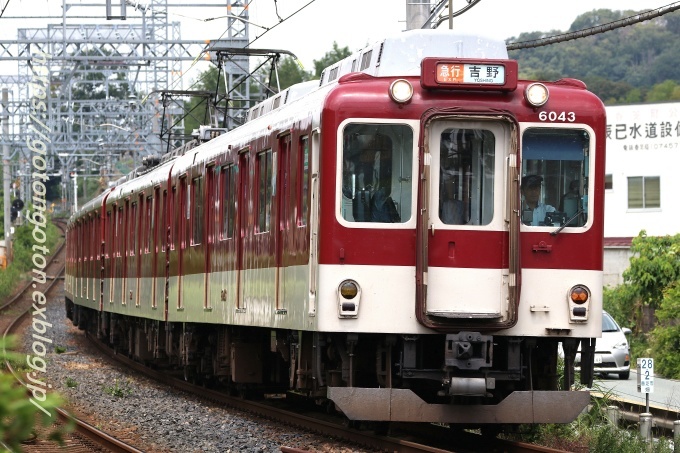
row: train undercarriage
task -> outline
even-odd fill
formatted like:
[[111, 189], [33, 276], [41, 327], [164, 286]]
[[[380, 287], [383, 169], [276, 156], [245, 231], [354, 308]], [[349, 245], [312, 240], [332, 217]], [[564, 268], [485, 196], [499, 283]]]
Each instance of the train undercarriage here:
[[[247, 395], [292, 392], [341, 411], [351, 420], [438, 422], [474, 426], [490, 424], [539, 423], [564, 423], [573, 420], [589, 402], [589, 393], [568, 391], [573, 379], [573, 362], [579, 340], [563, 341], [565, 372], [560, 373], [561, 363], [558, 357], [558, 338], [523, 338], [484, 335], [478, 332], [462, 332], [455, 334], [417, 335], [337, 333], [297, 331], [238, 326], [162, 322], [101, 312], [74, 304], [66, 299], [67, 316], [82, 330], [86, 330], [118, 351], [146, 364], [182, 373], [186, 380], [226, 389], [234, 394]], [[593, 379], [585, 372], [580, 380]], [[587, 354], [591, 347], [582, 347], [582, 354]]]

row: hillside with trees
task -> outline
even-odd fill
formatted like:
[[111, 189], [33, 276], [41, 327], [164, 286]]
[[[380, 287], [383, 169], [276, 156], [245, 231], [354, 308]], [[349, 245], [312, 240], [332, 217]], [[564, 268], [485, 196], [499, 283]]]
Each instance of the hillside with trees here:
[[[674, 12], [658, 18], [596, 35], [547, 46], [509, 51], [510, 58], [518, 60], [521, 78], [552, 80], [564, 77], [573, 77], [584, 81], [590, 89], [603, 99], [607, 105], [646, 102], [660, 102], [680, 99], [680, 73], [675, 70], [680, 58], [680, 12]], [[635, 11], [613, 11], [606, 9], [599, 9], [577, 16], [569, 30], [557, 30], [528, 32], [508, 39], [508, 43], [518, 43], [586, 29], [635, 15]]]

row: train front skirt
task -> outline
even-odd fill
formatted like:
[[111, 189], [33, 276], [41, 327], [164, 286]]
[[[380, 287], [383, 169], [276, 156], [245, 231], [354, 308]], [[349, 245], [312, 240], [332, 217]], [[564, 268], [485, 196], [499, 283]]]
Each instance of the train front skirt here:
[[432, 422], [464, 424], [511, 423], [570, 423], [586, 408], [590, 401], [590, 391], [515, 391], [497, 405], [468, 405], [428, 404], [409, 389], [385, 388], [329, 387], [327, 395], [350, 420], [365, 420], [407, 422]]

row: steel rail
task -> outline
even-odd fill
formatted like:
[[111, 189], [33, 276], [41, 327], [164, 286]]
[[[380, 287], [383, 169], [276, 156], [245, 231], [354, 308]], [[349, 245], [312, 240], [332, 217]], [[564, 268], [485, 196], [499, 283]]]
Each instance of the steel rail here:
[[[89, 439], [98, 446], [115, 453], [143, 453], [143, 451], [123, 442], [83, 421], [75, 417], [63, 408], [56, 408], [59, 421], [64, 424], [72, 421], [75, 425], [75, 430], [77, 434]], [[9, 323], [3, 333], [3, 340], [9, 335], [30, 312], [32, 307], [29, 303], [29, 306], [13, 319]], [[0, 307], [0, 311], [5, 309], [19, 301], [29, 290], [33, 286], [30, 280], [28, 283], [21, 288], [19, 292], [15, 295], [6, 303]], [[62, 264], [51, 278], [48, 278], [49, 282], [42, 292], [46, 294], [54, 287], [59, 278], [63, 273], [65, 268], [65, 264], [62, 259]], [[8, 370], [20, 384], [26, 387], [27, 383], [22, 378], [9, 361], [5, 360], [5, 365]], [[64, 249], [65, 242], [63, 240], [61, 244], [57, 249], [50, 259], [48, 265], [56, 262], [55, 258], [59, 256]], [[64, 232], [65, 225], [60, 226]], [[68, 452], [68, 447], [62, 451]], [[27, 387], [27, 393], [30, 393]]]

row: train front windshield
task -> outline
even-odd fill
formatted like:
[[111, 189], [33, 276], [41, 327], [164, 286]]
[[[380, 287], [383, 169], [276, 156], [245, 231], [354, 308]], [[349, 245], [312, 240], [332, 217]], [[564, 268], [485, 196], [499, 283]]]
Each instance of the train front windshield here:
[[584, 227], [588, 220], [588, 189], [590, 136], [586, 130], [558, 128], [530, 128], [525, 131], [522, 138], [522, 171], [521, 190], [522, 194], [521, 215], [523, 225], [538, 227], [545, 226], [554, 227], [564, 226], [573, 227]]
[[407, 125], [395, 124], [353, 123], [346, 126], [343, 135], [342, 176], [342, 198], [341, 215], [344, 220], [351, 222], [403, 223], [410, 219], [413, 193], [412, 181], [413, 157], [413, 130]]

